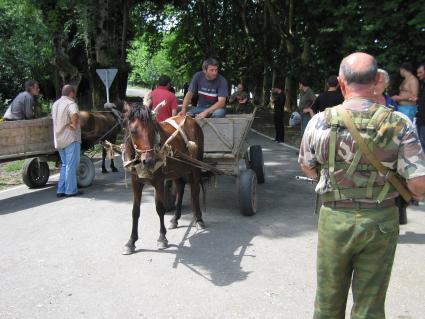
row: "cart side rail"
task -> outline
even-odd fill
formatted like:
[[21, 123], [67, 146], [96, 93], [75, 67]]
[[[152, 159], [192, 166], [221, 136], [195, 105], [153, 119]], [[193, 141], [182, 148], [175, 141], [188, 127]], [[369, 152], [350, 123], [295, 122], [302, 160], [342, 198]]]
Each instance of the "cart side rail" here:
[[9, 121], [0, 123], [0, 159], [5, 159], [17, 157], [26, 157], [41, 154], [47, 154], [55, 152], [53, 136], [53, 123], [51, 118], [39, 118], [41, 119], [14, 121]]
[[246, 138], [251, 127], [254, 118], [255, 112], [251, 114], [241, 114], [229, 115], [224, 118], [210, 118], [199, 120], [198, 121], [204, 133], [204, 153], [232, 153], [236, 158], [242, 149], [242, 145]]

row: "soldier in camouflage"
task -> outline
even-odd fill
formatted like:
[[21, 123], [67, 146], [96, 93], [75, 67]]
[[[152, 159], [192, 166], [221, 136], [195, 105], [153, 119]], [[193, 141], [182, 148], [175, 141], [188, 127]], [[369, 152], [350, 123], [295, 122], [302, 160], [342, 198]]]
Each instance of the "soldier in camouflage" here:
[[[301, 143], [299, 158], [299, 162], [305, 174], [310, 178], [317, 179], [320, 170], [320, 177], [315, 191], [320, 194], [323, 204], [321, 208], [318, 226], [317, 283], [314, 318], [344, 318], [348, 292], [351, 284], [353, 296], [352, 318], [385, 318], [385, 297], [390, 278], [399, 231], [398, 212], [394, 200], [398, 193], [381, 173], [377, 171], [360, 151], [344, 124], [336, 108], [329, 108], [324, 112], [316, 114], [308, 124]], [[414, 198], [419, 200], [425, 193], [425, 156], [412, 123], [390, 109], [374, 102], [374, 89], [378, 80], [376, 60], [370, 55], [358, 52], [350, 55], [342, 60], [338, 80], [345, 100], [342, 106], [348, 113], [368, 146], [382, 163], [405, 180], [408, 188]]]

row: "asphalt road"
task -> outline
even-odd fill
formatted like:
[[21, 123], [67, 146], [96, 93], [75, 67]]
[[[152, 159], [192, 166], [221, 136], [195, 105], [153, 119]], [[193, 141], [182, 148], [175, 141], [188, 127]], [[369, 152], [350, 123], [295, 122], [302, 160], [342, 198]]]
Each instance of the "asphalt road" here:
[[[249, 143], [263, 145], [267, 172], [266, 183], [258, 187], [259, 212], [253, 217], [244, 217], [239, 214], [235, 179], [228, 177], [218, 178], [217, 184], [208, 187], [206, 211], [203, 218], [209, 228], [201, 232], [190, 226], [191, 215], [187, 196], [180, 227], [167, 233], [170, 247], [162, 252], [155, 249], [160, 225], [153, 204], [153, 190], [150, 186], [144, 193], [139, 229], [141, 238], [137, 243], [137, 253], [128, 257], [120, 254], [130, 234], [132, 198], [131, 190], [126, 184], [123, 171], [101, 175], [99, 168], [94, 183], [81, 197], [61, 199], [55, 198], [55, 181], [43, 189], [33, 190], [20, 187], [0, 193], [0, 318], [227, 318], [312, 318], [315, 287], [316, 217], [312, 213], [314, 201], [312, 185], [295, 181], [293, 177], [299, 173], [295, 151], [252, 133], [249, 137]], [[387, 297], [387, 318], [425, 318], [425, 223], [424, 206], [408, 208], [409, 224], [402, 227], [392, 278]]]

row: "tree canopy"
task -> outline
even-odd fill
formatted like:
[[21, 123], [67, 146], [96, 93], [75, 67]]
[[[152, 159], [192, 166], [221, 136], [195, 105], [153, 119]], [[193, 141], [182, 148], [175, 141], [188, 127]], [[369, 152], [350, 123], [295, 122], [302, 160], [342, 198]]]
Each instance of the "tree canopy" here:
[[341, 58], [354, 51], [366, 51], [376, 56], [381, 67], [389, 71], [393, 81], [392, 90], [396, 90], [399, 82], [398, 66], [406, 60], [416, 64], [424, 60], [425, 44], [425, 7], [421, 1], [407, 0], [376, 1], [366, 0], [302, 0], [212, 0], [164, 1], [118, 0], [114, 1], [92, 0], [83, 1], [53, 0], [0, 0], [0, 99], [10, 99], [21, 89], [25, 79], [35, 78], [41, 81], [44, 94], [53, 99], [59, 94], [61, 85], [71, 82], [77, 85], [80, 105], [89, 109], [101, 106], [105, 99], [102, 85], [95, 72], [96, 68], [118, 67], [119, 71], [110, 95], [115, 99], [124, 98], [128, 80], [133, 84], [151, 86], [161, 74], [165, 73], [171, 76], [174, 85], [179, 87], [197, 71], [206, 57], [215, 57], [221, 62], [220, 71], [233, 85], [240, 81], [246, 84], [259, 104], [267, 104], [271, 86], [284, 85], [288, 93], [288, 105], [294, 107], [298, 79], [307, 78], [315, 91], [323, 90], [326, 77], [337, 72]]

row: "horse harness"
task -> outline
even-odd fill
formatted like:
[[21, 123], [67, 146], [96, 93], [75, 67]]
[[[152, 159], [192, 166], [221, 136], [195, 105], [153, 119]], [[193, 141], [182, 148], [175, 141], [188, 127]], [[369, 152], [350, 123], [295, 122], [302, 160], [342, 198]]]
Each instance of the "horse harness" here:
[[[139, 150], [136, 145], [131, 134], [130, 135], [132, 145], [135, 151], [135, 157], [128, 161], [123, 160], [124, 167], [134, 169], [136, 172], [139, 178], [152, 178], [153, 175], [158, 169], [167, 167], [167, 159], [172, 159], [188, 164], [187, 161], [195, 160], [197, 162], [194, 158], [196, 155], [197, 146], [195, 142], [189, 140], [183, 127], [186, 120], [186, 116], [179, 125], [174, 119], [170, 118], [164, 121], [176, 129], [167, 139], [161, 147], [160, 142], [160, 138], [159, 133], [156, 129], [155, 136], [155, 143], [154, 147], [149, 149]], [[177, 150], [173, 150], [170, 143], [180, 134], [189, 152], [190, 156]], [[149, 153], [150, 152], [154, 152], [154, 156], [156, 161], [154, 167], [150, 169], [143, 164], [141, 160], [143, 154]]]

